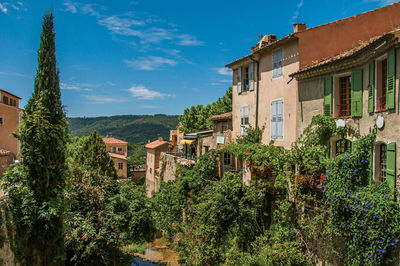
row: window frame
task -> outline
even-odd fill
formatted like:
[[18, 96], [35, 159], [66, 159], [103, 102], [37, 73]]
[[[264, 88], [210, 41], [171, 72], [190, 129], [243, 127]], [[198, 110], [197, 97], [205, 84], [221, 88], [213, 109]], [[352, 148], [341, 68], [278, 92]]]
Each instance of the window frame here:
[[[333, 118], [351, 118], [351, 93], [352, 79], [351, 81], [352, 76], [352, 72], [351, 71], [347, 71], [339, 74], [333, 75], [332, 76], [333, 81], [332, 84], [332, 114]], [[340, 116], [340, 87], [339, 89], [340, 83], [340, 79], [347, 76], [350, 77], [350, 115], [348, 116]]]
[[[248, 105], [244, 106], [241, 106], [240, 111], [240, 135], [243, 136], [247, 135], [247, 131], [243, 128], [249, 128], [250, 124], [250, 106]], [[247, 115], [245, 114], [245, 110], [248, 110]], [[246, 117], [247, 119], [247, 124], [245, 123], [246, 121]]]
[[[276, 79], [284, 76], [284, 48], [282, 47], [279, 48], [272, 51], [272, 79]], [[275, 58], [278, 52], [280, 52], [281, 50], [281, 56], [280, 60], [276, 60]], [[275, 68], [275, 64], [279, 64], [279, 66]], [[279, 73], [275, 73], [279, 71], [277, 70], [280, 70]]]
[[226, 166], [231, 166], [232, 164], [232, 155], [229, 153], [223, 153], [223, 165]]
[[[270, 138], [276, 140], [283, 140], [284, 138], [284, 98], [277, 98], [279, 99], [275, 99], [271, 100], [270, 105]], [[275, 121], [275, 123], [280, 122], [282, 122], [282, 127], [281, 132], [282, 132], [281, 136], [273, 136], [272, 131], [273, 126], [273, 122], [272, 107], [273, 103], [282, 103], [282, 108], [281, 121]], [[277, 118], [280, 116], [276, 115]]]
[[[383, 55], [375, 59], [375, 74], [374, 72], [375, 77], [374, 92], [375, 90], [374, 99], [375, 104], [374, 108], [374, 112], [380, 112], [387, 111], [387, 102], [386, 98], [387, 90], [387, 59], [388, 61], [387, 54], [386, 54]], [[378, 97], [382, 97], [383, 91], [385, 92], [385, 105], [386, 106], [382, 107], [381, 101]], [[382, 70], [382, 64], [386, 60], [385, 73]], [[381, 86], [384, 85], [381, 83], [385, 83], [385, 87]], [[384, 81], [383, 79], [384, 75], [386, 77]]]
[[0, 117], [0, 126], [4, 124], [4, 118], [2, 117]]
[[118, 162], [118, 170], [123, 170], [124, 168], [123, 167], [123, 163], [122, 162]]

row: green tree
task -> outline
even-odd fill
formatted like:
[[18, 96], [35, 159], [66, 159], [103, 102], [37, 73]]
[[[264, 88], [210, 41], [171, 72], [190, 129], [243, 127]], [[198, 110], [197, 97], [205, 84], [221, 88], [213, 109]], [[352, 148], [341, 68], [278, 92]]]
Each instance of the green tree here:
[[106, 150], [106, 146], [101, 137], [97, 133], [96, 131], [93, 131], [89, 137], [83, 138], [79, 152], [75, 153], [75, 158], [74, 162], [79, 166], [96, 173], [100, 175], [117, 178], [117, 174], [112, 160]]
[[179, 122], [180, 121], [182, 125], [181, 130], [184, 132], [192, 132], [202, 130], [211, 129], [213, 124], [210, 120], [211, 116], [221, 114], [232, 111], [232, 89], [233, 88], [229, 87], [224, 96], [211, 104], [205, 105], [207, 106], [199, 105], [192, 106], [184, 110], [184, 114], [179, 117]]
[[22, 164], [6, 175], [4, 188], [9, 195], [8, 211], [11, 214], [9, 218], [14, 234], [12, 243], [17, 257], [26, 265], [59, 265], [63, 263], [64, 257], [63, 208], [63, 191], [65, 186], [66, 170], [66, 157], [65, 153], [68, 136], [68, 125], [60, 98], [59, 77], [56, 64], [53, 15], [51, 11], [43, 16], [40, 48], [38, 52], [38, 66], [33, 95], [27, 105], [16, 137], [21, 141], [21, 148]]

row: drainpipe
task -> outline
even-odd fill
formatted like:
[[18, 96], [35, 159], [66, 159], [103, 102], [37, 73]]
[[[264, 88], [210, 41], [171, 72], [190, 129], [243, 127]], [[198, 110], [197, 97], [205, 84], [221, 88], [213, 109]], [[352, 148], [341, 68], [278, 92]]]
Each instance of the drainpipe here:
[[260, 74], [259, 65], [259, 61], [254, 59], [254, 55], [253, 57], [252, 55], [251, 60], [256, 63], [257, 69], [257, 79], [256, 96], [256, 118], [255, 127], [258, 127], [258, 118], [259, 100], [259, 88]]

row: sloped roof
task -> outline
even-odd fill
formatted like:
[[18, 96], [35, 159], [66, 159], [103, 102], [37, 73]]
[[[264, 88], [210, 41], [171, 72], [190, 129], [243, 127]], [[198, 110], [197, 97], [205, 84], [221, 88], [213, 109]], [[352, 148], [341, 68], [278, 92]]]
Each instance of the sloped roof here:
[[155, 149], [163, 145], [168, 144], [169, 144], [169, 142], [162, 140], [158, 140], [160, 139], [156, 140], [152, 142], [145, 145], [145, 148], [150, 149]]
[[[350, 60], [354, 58], [357, 58], [366, 53], [371, 52], [376, 53], [378, 49], [387, 49], [388, 46], [392, 45], [395, 40], [396, 35], [400, 35], [400, 29], [397, 29], [389, 33], [377, 36], [372, 37], [367, 41], [360, 41], [358, 45], [350, 49], [329, 57], [314, 62], [310, 65], [296, 72], [288, 75], [297, 79], [301, 79], [310, 77], [310, 72], [315, 72], [321, 69], [324, 69], [330, 66], [346, 60]], [[366, 61], [370, 59], [367, 57], [363, 56]], [[318, 74], [323, 74], [322, 72]]]
[[10, 95], [19, 99], [21, 99], [21, 98], [5, 90], [1, 89], [0, 90], [1, 91]]
[[227, 120], [232, 119], [232, 112], [227, 112], [229, 113], [219, 114], [221, 115], [216, 115], [211, 117], [210, 120], [214, 121], [219, 120]]
[[115, 158], [126, 160], [127, 160], [127, 157], [123, 155], [115, 153], [113, 153], [109, 152], [110, 157]]
[[127, 144], [128, 142], [117, 139], [113, 137], [104, 137], [106, 138], [102, 138], [103, 142], [106, 144]]

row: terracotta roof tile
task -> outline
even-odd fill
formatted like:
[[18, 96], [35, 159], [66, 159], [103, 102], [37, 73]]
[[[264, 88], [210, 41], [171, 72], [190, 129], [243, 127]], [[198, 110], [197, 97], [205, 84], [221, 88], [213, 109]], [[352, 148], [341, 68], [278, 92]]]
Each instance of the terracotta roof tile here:
[[169, 142], [162, 140], [157, 140], [155, 141], [154, 141], [145, 145], [145, 148], [152, 149], [154, 149], [163, 145], [168, 144], [169, 144]]
[[110, 157], [115, 158], [126, 160], [127, 160], [127, 157], [123, 155], [115, 153], [113, 153], [109, 152]]
[[221, 115], [216, 115], [211, 117], [210, 120], [225, 120], [232, 119], [232, 112], [227, 112], [229, 113], [219, 114]]
[[103, 142], [107, 144], [126, 144], [129, 142], [124, 141], [111, 137], [104, 137], [106, 138], [102, 138]]

